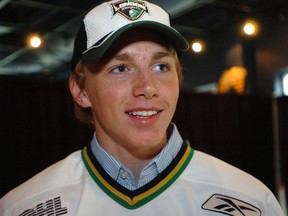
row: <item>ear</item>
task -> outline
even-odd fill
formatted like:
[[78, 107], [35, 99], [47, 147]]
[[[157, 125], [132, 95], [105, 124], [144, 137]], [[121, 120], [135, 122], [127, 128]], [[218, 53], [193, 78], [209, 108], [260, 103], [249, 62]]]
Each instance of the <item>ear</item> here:
[[69, 88], [72, 96], [75, 102], [80, 106], [84, 108], [92, 107], [91, 106], [91, 104], [89, 98], [84, 89], [81, 89], [76, 80], [74, 75], [71, 75], [69, 79]]

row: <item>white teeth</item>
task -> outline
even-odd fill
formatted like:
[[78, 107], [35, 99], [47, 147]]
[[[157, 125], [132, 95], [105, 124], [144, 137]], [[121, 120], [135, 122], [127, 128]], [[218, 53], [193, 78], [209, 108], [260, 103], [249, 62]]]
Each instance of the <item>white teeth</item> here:
[[150, 117], [151, 116], [157, 114], [157, 111], [154, 111], [150, 110], [148, 111], [137, 111], [129, 112], [130, 115], [136, 116], [142, 118]]

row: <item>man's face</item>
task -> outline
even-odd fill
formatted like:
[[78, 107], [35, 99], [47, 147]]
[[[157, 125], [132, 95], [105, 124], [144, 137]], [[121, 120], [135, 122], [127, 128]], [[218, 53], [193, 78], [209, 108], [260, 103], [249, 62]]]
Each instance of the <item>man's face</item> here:
[[86, 82], [83, 90], [87, 98], [87, 107], [91, 107], [93, 114], [97, 138], [102, 146], [109, 152], [115, 155], [133, 151], [136, 155], [146, 152], [144, 157], [151, 157], [158, 153], [167, 141], [166, 130], [174, 114], [179, 94], [179, 80], [177, 75], [175, 55], [171, 47], [163, 45], [163, 39], [151, 32], [138, 29], [130, 32], [121, 37], [113, 48], [109, 50], [109, 55], [104, 58], [101, 63], [85, 63]]

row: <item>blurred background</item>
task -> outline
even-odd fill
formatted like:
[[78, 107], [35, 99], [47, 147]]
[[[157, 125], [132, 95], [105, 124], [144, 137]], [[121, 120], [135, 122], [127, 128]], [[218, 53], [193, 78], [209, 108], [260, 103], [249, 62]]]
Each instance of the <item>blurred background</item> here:
[[[175, 27], [190, 41], [191, 49], [182, 55], [184, 82], [182, 87], [177, 111], [174, 120], [183, 136], [193, 148], [204, 151], [220, 158], [254, 175], [266, 184], [275, 194], [285, 209], [287, 204], [285, 186], [288, 182], [288, 98], [288, 0], [150, 0], [164, 7], [170, 14]], [[70, 61], [75, 34], [85, 11], [102, 1], [51, 0], [0, 0], [0, 126], [1, 152], [0, 175], [0, 196], [46, 167], [66, 156], [71, 152], [82, 148], [90, 142], [92, 131], [73, 118], [73, 104], [67, 88], [67, 79], [70, 73]]]

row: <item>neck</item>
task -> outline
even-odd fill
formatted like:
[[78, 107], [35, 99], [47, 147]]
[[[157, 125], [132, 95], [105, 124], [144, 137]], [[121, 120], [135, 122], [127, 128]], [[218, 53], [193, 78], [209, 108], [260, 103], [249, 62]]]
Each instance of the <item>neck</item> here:
[[133, 162], [131, 161], [125, 163], [125, 164], [123, 163], [133, 174], [135, 182], [137, 183], [140, 177], [141, 172], [144, 168], [145, 166], [149, 164], [151, 160], [145, 160], [137, 161], [137, 160]]
[[135, 182], [138, 182], [139, 177], [141, 172], [145, 166], [149, 164], [152, 159], [160, 152], [163, 147], [161, 144], [161, 148], [159, 145], [155, 148], [151, 149], [152, 148], [144, 149], [137, 149], [137, 151], [128, 151], [125, 149], [120, 149], [123, 151], [118, 151], [117, 154], [113, 154], [114, 157], [120, 162], [128, 168], [132, 172], [135, 179]]
[[142, 170], [156, 155], [160, 153], [160, 152], [167, 143], [167, 137], [165, 133], [161, 139], [155, 140], [157, 139], [153, 139], [145, 140], [143, 139], [139, 141], [138, 139], [132, 140], [134, 139], [126, 140], [118, 140], [116, 142], [104, 133], [99, 133], [98, 129], [97, 139], [102, 148], [115, 158], [117, 160], [124, 165], [129, 169], [130, 169], [133, 174], [135, 179], [138, 179]]

